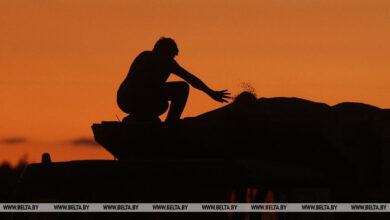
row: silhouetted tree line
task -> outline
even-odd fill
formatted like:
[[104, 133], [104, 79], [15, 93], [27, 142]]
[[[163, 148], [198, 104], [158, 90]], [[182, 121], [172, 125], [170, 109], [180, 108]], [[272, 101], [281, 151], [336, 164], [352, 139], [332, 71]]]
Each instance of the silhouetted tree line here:
[[27, 165], [27, 161], [25, 157], [19, 161], [17, 165], [13, 167], [7, 162], [3, 162], [0, 166], [0, 202], [6, 202], [11, 200], [12, 193], [15, 188], [19, 178], [22, 172], [26, 166]]

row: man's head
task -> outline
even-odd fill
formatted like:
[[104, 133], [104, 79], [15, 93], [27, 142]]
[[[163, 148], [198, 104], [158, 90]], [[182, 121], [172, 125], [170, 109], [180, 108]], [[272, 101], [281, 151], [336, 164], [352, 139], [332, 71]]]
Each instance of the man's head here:
[[155, 53], [162, 57], [171, 58], [173, 59], [177, 54], [178, 56], [178, 48], [175, 41], [173, 39], [169, 38], [161, 37], [156, 43], [154, 46], [153, 51]]

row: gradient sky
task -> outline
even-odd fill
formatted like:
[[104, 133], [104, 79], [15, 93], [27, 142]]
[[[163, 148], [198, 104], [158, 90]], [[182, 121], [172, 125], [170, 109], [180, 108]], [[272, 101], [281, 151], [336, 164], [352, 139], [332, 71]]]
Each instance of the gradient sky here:
[[[390, 0], [242, 0], [238, 1], [216, 0], [166, 0], [162, 1], [144, 0], [0, 0], [0, 75], [0, 161], [8, 161], [15, 164], [23, 155], [27, 155], [29, 161], [39, 161], [42, 152], [50, 152], [54, 161], [81, 159], [112, 159], [111, 155], [102, 148], [89, 143], [92, 133], [90, 127], [93, 122], [116, 120], [116, 114], [120, 119], [124, 116], [115, 103], [117, 89], [124, 78], [133, 59], [143, 50], [150, 50], [157, 39], [162, 36], [173, 37], [179, 46], [178, 62], [214, 89], [229, 89], [234, 95], [242, 91], [242, 84], [250, 83], [259, 97], [272, 97], [279, 96], [298, 97], [331, 104], [347, 101], [363, 102], [385, 108], [390, 108]], [[184, 116], [194, 116], [221, 106], [206, 95], [192, 88]]]

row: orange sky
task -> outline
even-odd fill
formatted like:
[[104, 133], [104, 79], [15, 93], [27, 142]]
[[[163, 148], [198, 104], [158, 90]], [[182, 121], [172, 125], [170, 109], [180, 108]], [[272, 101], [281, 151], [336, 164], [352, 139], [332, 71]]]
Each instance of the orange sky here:
[[[113, 158], [105, 150], [97, 146], [75, 146], [71, 140], [92, 137], [91, 123], [106, 120], [116, 120], [116, 113], [121, 119], [123, 114], [116, 105], [116, 90], [125, 76], [132, 61], [139, 52], [150, 49], [160, 36], [173, 37], [177, 42], [180, 50], [177, 62], [215, 89], [230, 89], [233, 94], [240, 92], [242, 83], [249, 83], [255, 88], [258, 95], [263, 97], [292, 96], [333, 104], [344, 101], [363, 102], [390, 109], [390, 1], [386, 0], [242, 0], [238, 1], [216, 0], [135, 1], [123, 0], [0, 0], [0, 75], [0, 161], [6, 160], [15, 163], [22, 155], [27, 154], [30, 161], [38, 161], [42, 152], [51, 152], [54, 161], [78, 159]], [[193, 89], [183, 116], [193, 116], [221, 106], [202, 93]]]

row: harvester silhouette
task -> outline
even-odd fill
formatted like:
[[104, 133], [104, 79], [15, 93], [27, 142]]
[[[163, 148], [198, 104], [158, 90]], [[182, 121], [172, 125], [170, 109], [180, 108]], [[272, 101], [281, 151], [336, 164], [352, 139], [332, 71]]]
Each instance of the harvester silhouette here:
[[[297, 98], [264, 98], [256, 99], [252, 94], [244, 92], [233, 102], [223, 107], [198, 116], [171, 123], [103, 122], [92, 126], [96, 141], [119, 160], [52, 162], [45, 156], [45, 163], [30, 164], [22, 175], [16, 198], [23, 201], [126, 202], [264, 202], [271, 191], [274, 202], [388, 202], [390, 198], [387, 155], [390, 142], [390, 110], [359, 103], [343, 103], [333, 106]], [[231, 215], [218, 215], [211, 218], [231, 218]], [[248, 192], [252, 191], [258, 192], [248, 200]]]

